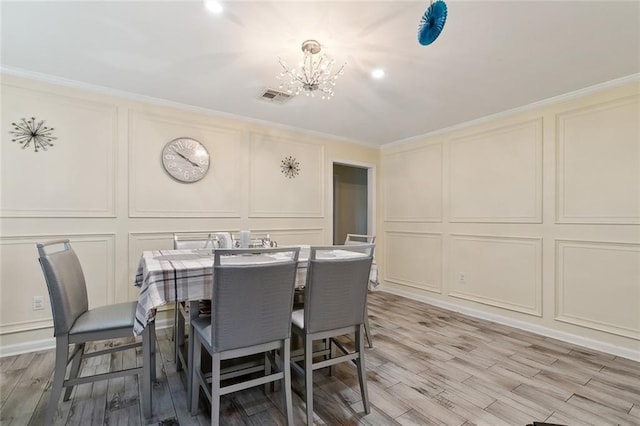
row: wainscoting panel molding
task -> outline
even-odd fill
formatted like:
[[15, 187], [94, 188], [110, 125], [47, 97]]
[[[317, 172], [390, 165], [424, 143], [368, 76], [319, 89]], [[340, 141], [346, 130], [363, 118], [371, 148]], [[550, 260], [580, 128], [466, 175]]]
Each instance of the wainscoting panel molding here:
[[384, 280], [388, 282], [409, 286], [435, 293], [442, 293], [442, 235], [438, 233], [429, 233], [385, 231]]
[[[115, 234], [76, 234], [69, 235], [24, 236], [6, 237], [0, 238], [0, 249], [3, 253], [0, 257], [0, 280], [2, 284], [2, 293], [0, 313], [0, 335], [46, 328], [52, 326], [52, 314], [47, 286], [38, 259], [36, 243], [59, 239], [69, 239], [74, 250], [79, 257], [86, 280], [89, 304], [90, 308], [115, 303]], [[32, 301], [34, 296], [43, 296], [44, 309], [32, 311]]]
[[452, 222], [542, 223], [542, 118], [503, 127], [453, 140], [448, 144], [450, 152], [450, 217]]
[[570, 111], [557, 116], [557, 223], [591, 223], [636, 224], [640, 223], [640, 96], [633, 96], [610, 102], [597, 104], [586, 108]]
[[[250, 194], [249, 217], [294, 217], [317, 218], [324, 217], [324, 175], [324, 146], [316, 144], [303, 143], [256, 133], [250, 133], [250, 164], [248, 172], [250, 179]], [[282, 170], [282, 162], [289, 157], [299, 165], [298, 173], [289, 178]]]
[[640, 244], [562, 240], [556, 240], [556, 293], [557, 299], [556, 320], [561, 321], [640, 340]]
[[441, 144], [433, 144], [416, 149], [389, 154], [383, 154], [382, 161], [384, 208], [384, 220], [388, 222], [442, 222], [442, 155], [443, 149]]
[[[139, 112], [131, 110], [129, 117], [129, 211], [130, 217], [240, 217], [242, 178], [247, 173], [244, 161], [242, 131], [207, 125], [195, 122], [178, 121], [168, 117]], [[166, 143], [180, 137], [188, 137], [196, 139], [204, 145], [210, 154], [210, 166], [208, 174], [200, 181], [193, 183], [183, 183], [174, 179], [164, 170], [161, 159], [161, 153]]]
[[537, 316], [542, 316], [542, 239], [531, 237], [504, 237], [451, 234], [449, 280], [450, 296]]
[[[2, 202], [0, 213], [2, 217], [115, 217], [115, 158], [117, 131], [117, 106], [109, 104], [69, 97], [17, 86], [2, 84], [2, 143], [0, 147], [2, 162], [2, 179], [0, 183]], [[35, 119], [36, 125], [43, 119], [43, 125], [52, 128], [52, 135], [58, 139], [51, 141], [53, 146], [35, 152], [33, 140], [27, 148], [11, 140], [12, 123], [18, 123], [24, 118], [28, 120]]]

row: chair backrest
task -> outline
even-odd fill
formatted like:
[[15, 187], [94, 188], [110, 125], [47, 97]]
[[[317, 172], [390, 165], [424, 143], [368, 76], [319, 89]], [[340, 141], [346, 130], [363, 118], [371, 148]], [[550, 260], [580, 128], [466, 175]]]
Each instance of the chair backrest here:
[[376, 237], [375, 236], [360, 234], [347, 234], [345, 240], [344, 245], [348, 245], [372, 244], [375, 243]]
[[289, 338], [291, 330], [291, 317], [299, 247], [279, 248], [216, 250], [214, 254], [214, 263], [211, 317], [212, 345], [214, 352], [236, 349]]
[[173, 240], [173, 249], [191, 249], [214, 248], [215, 238], [211, 233], [174, 233]]
[[213, 234], [213, 235], [217, 242], [215, 248], [228, 249], [234, 248], [234, 242], [230, 232], [218, 232]]
[[[359, 324], [364, 322], [368, 284], [372, 260], [374, 244], [362, 244], [346, 246], [312, 246], [310, 252], [305, 291], [304, 324], [305, 330], [310, 333], [332, 330]], [[330, 254], [336, 250], [346, 250], [354, 252], [357, 256], [344, 258]]]
[[[347, 234], [345, 240], [344, 245], [349, 246], [368, 244], [374, 244], [377, 237], [371, 235], [351, 234]], [[375, 244], [371, 251], [372, 256], [375, 249]]]
[[[54, 337], [67, 334], [79, 316], [88, 310], [88, 301], [85, 278], [78, 257], [70, 245], [69, 240], [56, 240], [37, 244], [39, 259], [47, 285], [51, 303], [54, 323]], [[54, 245], [63, 245], [62, 250], [48, 253], [48, 247]]]

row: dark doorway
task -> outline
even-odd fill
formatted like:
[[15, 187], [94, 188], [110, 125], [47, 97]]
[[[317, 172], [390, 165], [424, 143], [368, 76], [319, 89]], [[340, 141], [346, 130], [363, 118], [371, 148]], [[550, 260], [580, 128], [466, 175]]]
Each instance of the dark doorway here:
[[347, 233], [360, 234], [367, 234], [368, 220], [368, 168], [357, 167], [333, 163], [333, 244], [343, 244]]

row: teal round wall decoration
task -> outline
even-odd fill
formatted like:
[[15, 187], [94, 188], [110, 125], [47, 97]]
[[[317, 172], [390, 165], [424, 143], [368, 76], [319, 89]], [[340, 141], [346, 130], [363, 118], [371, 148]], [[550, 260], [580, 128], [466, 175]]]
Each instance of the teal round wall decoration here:
[[418, 40], [421, 45], [428, 45], [434, 42], [441, 32], [445, 24], [447, 17], [447, 7], [444, 1], [440, 0], [436, 0], [438, 1], [432, 2], [422, 17], [418, 27]]

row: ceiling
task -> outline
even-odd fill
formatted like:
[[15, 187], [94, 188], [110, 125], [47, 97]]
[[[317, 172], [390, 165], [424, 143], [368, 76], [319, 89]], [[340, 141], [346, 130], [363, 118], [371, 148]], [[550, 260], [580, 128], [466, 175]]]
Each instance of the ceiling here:
[[[343, 140], [377, 146], [417, 136], [640, 72], [640, 1], [471, 1], [447, 0], [448, 18], [441, 36], [430, 46], [421, 46], [416, 39], [417, 25], [430, 1], [228, 1], [222, 14], [211, 14], [197, 1], [70, 1], [22, 2], [1, 1], [1, 63], [3, 72], [33, 76], [38, 74], [99, 86], [338, 137]], [[324, 51], [339, 63], [346, 61], [345, 75], [337, 81], [335, 97], [328, 101], [301, 95], [284, 104], [276, 104], [259, 99], [266, 88], [278, 88], [279, 57], [291, 64], [301, 60], [300, 43], [309, 38], [320, 40]], [[370, 72], [374, 67], [383, 67], [387, 75], [381, 80], [371, 79]]]

